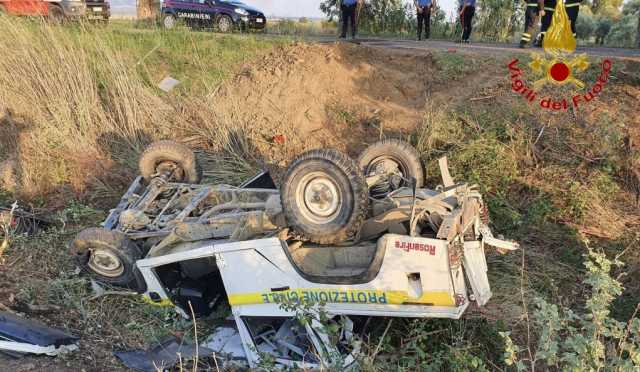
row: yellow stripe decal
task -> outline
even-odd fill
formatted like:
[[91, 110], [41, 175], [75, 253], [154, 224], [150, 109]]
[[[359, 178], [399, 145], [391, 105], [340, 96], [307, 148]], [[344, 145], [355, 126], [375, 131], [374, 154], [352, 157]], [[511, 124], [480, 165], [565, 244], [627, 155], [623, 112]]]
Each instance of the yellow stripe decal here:
[[149, 304], [156, 306], [163, 307], [170, 307], [175, 306], [170, 299], [163, 299], [160, 301], [154, 301], [149, 297], [145, 295], [141, 297], [143, 298], [143, 300]]
[[259, 293], [261, 292], [235, 294], [229, 295], [229, 303], [232, 305], [246, 305], [291, 302], [346, 303], [361, 304], [405, 304], [409, 303], [436, 306], [455, 306], [455, 302], [454, 298], [450, 292], [439, 291], [427, 292], [418, 298], [411, 298], [406, 291], [387, 291], [309, 288], [303, 289], [292, 289], [283, 291]]

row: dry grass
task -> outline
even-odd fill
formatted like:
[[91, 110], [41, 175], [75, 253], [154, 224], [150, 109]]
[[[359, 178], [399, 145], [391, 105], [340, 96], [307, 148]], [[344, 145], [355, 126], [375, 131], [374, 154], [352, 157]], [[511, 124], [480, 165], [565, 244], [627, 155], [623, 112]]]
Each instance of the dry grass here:
[[55, 27], [7, 18], [0, 18], [0, 28], [5, 36], [0, 41], [0, 48], [6, 51], [0, 59], [0, 85], [4, 87], [0, 93], [5, 125], [2, 143], [4, 149], [13, 149], [4, 155], [17, 161], [18, 191], [27, 197], [48, 193], [70, 181], [74, 191], [83, 192], [88, 179], [103, 177], [112, 165], [108, 151], [103, 148], [105, 139], [133, 152], [142, 148], [140, 133], [148, 133], [149, 137], [158, 137], [168, 125], [161, 101], [153, 95], [121, 57], [100, 38], [98, 32], [82, 37]]
[[[252, 148], [244, 133], [245, 124], [217, 112], [208, 95], [187, 97], [163, 96], [145, 80], [147, 67], [138, 73], [139, 62], [117, 49], [113, 39], [103, 32], [80, 25], [73, 29], [51, 26], [42, 22], [0, 17], [0, 28], [4, 36], [0, 41], [0, 47], [4, 52], [0, 58], [0, 134], [0, 186], [28, 199], [69, 190], [79, 197], [90, 190], [107, 199], [113, 199], [119, 192], [108, 185], [124, 184], [135, 168], [137, 155], [151, 141], [164, 138], [181, 140], [206, 151], [204, 159], [216, 167], [207, 175], [216, 181], [237, 182], [255, 171], [255, 162], [245, 161]], [[198, 46], [194, 43], [194, 54], [198, 55]], [[212, 57], [201, 55], [203, 61]]]

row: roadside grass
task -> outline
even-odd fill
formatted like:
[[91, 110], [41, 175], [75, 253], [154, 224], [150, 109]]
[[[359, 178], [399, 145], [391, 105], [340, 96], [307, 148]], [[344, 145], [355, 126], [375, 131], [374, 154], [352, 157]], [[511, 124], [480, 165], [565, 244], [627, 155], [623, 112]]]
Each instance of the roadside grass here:
[[[0, 58], [0, 113], [0, 157], [4, 171], [8, 168], [11, 185], [4, 181], [2, 186], [27, 199], [65, 195], [88, 196], [88, 190], [96, 189], [102, 201], [114, 200], [122, 190], [110, 189], [108, 185], [126, 183], [136, 168], [135, 159], [148, 143], [158, 138], [174, 138], [201, 145], [207, 155], [214, 158], [237, 157], [239, 141], [234, 141], [231, 132], [239, 130], [244, 124], [232, 122], [213, 107], [208, 96], [245, 61], [288, 40], [274, 41], [241, 35], [218, 35], [214, 33], [136, 29], [121, 24], [100, 28], [79, 25], [67, 28], [46, 25], [39, 21], [0, 17], [0, 28], [5, 36], [0, 41], [0, 48], [6, 51]], [[183, 82], [174, 92], [163, 93], [155, 85], [166, 76], [171, 76]], [[234, 170], [238, 165], [219, 162], [223, 169]], [[247, 163], [243, 168], [254, 169]]]
[[[608, 110], [598, 116], [563, 114], [545, 115], [534, 107], [523, 105], [516, 97], [502, 98], [500, 106], [485, 101], [467, 102], [461, 105], [443, 104], [439, 102], [427, 103], [423, 125], [413, 138], [427, 165], [428, 184], [440, 184], [436, 159], [446, 154], [455, 179], [478, 183], [489, 206], [494, 234], [503, 234], [520, 242], [523, 251], [500, 255], [489, 251], [487, 258], [493, 297], [488, 306], [480, 311], [488, 329], [510, 330], [521, 345], [527, 343], [523, 303], [529, 308], [534, 298], [541, 298], [573, 308], [584, 306], [587, 284], [582, 281], [584, 274], [583, 260], [587, 245], [612, 257], [624, 253], [621, 259], [628, 263], [623, 270], [629, 273], [621, 278], [627, 290], [616, 300], [612, 315], [622, 321], [627, 321], [637, 306], [640, 293], [637, 283], [629, 275], [637, 275], [640, 265], [636, 248], [640, 240], [637, 232], [638, 214], [631, 209], [633, 187], [626, 176], [629, 158], [624, 147], [625, 125], [631, 118], [623, 114], [616, 116]], [[501, 357], [492, 357], [481, 351], [482, 345], [494, 345], [493, 352], [501, 351], [502, 345], [495, 345], [495, 340], [482, 334], [468, 334], [463, 337], [462, 345], [458, 350], [480, 357], [483, 366], [493, 369], [502, 368]], [[437, 59], [445, 73], [459, 73], [457, 57], [441, 56]], [[601, 103], [605, 107], [612, 102]], [[448, 358], [449, 362], [460, 359]]]

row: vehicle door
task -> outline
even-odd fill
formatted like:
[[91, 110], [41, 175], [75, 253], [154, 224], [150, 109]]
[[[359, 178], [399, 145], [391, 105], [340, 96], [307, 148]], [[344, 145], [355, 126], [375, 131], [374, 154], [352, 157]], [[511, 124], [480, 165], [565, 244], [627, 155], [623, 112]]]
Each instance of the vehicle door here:
[[187, 24], [189, 20], [191, 12], [191, 5], [190, 0], [170, 0], [170, 2], [167, 2], [167, 7], [175, 14], [176, 18], [184, 20]]
[[480, 241], [466, 241], [463, 246], [463, 264], [466, 276], [472, 288], [474, 298], [478, 306], [484, 306], [492, 296], [491, 290], [488, 277], [488, 269], [486, 261], [484, 242]]
[[201, 14], [202, 8], [204, 4], [204, 0], [184, 0], [181, 5], [181, 9], [177, 13], [178, 17], [184, 19], [187, 24], [192, 27], [199, 26], [202, 15]]

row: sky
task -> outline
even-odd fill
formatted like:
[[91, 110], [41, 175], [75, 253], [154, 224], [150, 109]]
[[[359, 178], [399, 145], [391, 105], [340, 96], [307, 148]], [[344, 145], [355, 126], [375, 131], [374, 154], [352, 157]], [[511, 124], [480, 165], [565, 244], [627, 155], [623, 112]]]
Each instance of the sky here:
[[[286, 17], [296, 17], [321, 18], [325, 16], [319, 9], [320, 0], [241, 0], [247, 4], [251, 5], [263, 11], [267, 16]], [[111, 0], [112, 6], [116, 13], [131, 13], [135, 15], [135, 0]], [[446, 13], [449, 14], [453, 11], [456, 0], [436, 0]], [[118, 7], [122, 10], [119, 12]]]

